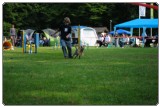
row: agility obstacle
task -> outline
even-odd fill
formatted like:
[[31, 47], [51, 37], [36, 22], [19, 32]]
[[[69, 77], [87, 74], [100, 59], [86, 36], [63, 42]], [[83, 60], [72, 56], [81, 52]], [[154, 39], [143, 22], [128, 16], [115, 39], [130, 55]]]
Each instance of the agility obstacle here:
[[22, 35], [23, 35], [22, 39], [22, 43], [23, 53], [37, 53], [37, 49], [39, 45], [39, 33], [37, 33], [33, 34], [33, 38], [34, 42], [33, 43], [29, 40], [27, 40], [26, 36], [27, 34], [23, 31], [22, 30]]

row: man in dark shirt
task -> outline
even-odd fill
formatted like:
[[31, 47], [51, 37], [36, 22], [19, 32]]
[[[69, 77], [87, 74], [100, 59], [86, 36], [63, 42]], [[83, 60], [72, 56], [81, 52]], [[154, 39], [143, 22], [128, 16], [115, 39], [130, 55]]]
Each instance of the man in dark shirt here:
[[[64, 57], [65, 58], [72, 58], [72, 50], [71, 39], [70, 35], [71, 31], [71, 28], [70, 23], [71, 23], [69, 18], [67, 17], [65, 17], [64, 20], [63, 24], [61, 24], [59, 28], [53, 35], [55, 35], [59, 30], [60, 32], [60, 38], [61, 36], [60, 42], [61, 44]], [[68, 54], [67, 52], [68, 49]], [[66, 48], [67, 46], [67, 50]]]

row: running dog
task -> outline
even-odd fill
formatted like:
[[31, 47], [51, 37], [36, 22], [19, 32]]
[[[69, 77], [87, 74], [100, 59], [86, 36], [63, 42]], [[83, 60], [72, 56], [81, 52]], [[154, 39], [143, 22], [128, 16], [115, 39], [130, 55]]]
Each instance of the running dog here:
[[75, 45], [75, 49], [76, 48], [74, 55], [73, 53], [73, 58], [75, 58], [79, 57], [79, 60], [82, 55], [85, 47], [84, 45], [79, 47], [81, 48], [79, 50], [77, 45]]

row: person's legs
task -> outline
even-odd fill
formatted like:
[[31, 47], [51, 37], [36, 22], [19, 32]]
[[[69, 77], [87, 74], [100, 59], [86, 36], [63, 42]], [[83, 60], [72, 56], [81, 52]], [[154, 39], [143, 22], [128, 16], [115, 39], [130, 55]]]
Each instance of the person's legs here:
[[122, 47], [123, 49], [124, 45], [124, 44], [121, 40], [120, 43], [120, 47]]
[[108, 47], [108, 44], [110, 43], [106, 42], [105, 45], [105, 47]]
[[15, 36], [11, 36], [12, 48], [12, 50], [14, 50], [15, 42]]
[[70, 41], [66, 41], [66, 43], [68, 51], [68, 57], [71, 58], [72, 58], [72, 45]]
[[124, 42], [122, 42], [122, 48], [124, 48]]
[[65, 42], [62, 38], [60, 41], [62, 48], [63, 54], [66, 59], [67, 55], [66, 44]]
[[122, 42], [120, 40], [119, 43], [120, 47], [122, 47]]
[[101, 47], [102, 43], [100, 41], [99, 43], [99, 47]]

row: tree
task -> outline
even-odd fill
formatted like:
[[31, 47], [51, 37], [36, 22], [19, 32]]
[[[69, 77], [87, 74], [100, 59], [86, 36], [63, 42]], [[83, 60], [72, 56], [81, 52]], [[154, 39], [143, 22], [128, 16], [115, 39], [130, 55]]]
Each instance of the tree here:
[[[47, 28], [51, 28], [55, 29], [59, 27], [60, 23], [62, 23], [64, 17], [68, 16], [71, 19], [72, 25], [76, 25], [95, 26], [93, 27], [100, 26], [104, 26], [109, 28], [110, 22], [111, 19], [112, 21], [113, 26], [116, 24], [120, 23], [137, 18], [138, 18], [138, 14], [139, 10], [138, 6], [133, 5], [130, 3], [5, 3], [3, 6], [3, 31], [5, 36], [8, 35], [9, 28], [12, 23], [14, 23], [17, 29], [26, 29], [30, 28], [35, 30], [39, 30]], [[146, 18], [149, 18], [150, 11], [151, 10], [147, 9], [147, 14]], [[154, 17], [158, 17], [158, 11], [155, 11]]]

